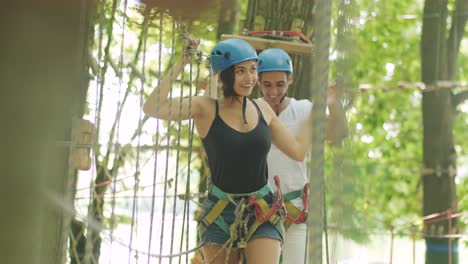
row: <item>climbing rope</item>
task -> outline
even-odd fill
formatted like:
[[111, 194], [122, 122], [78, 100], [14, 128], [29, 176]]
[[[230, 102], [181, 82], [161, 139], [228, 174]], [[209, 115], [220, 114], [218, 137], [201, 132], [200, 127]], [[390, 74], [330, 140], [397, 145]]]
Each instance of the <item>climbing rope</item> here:
[[[294, 198], [299, 197], [301, 197], [302, 203], [302, 210], [297, 209], [290, 201], [293, 199], [287, 199], [285, 198], [286, 203], [285, 201], [286, 218], [290, 223], [297, 224], [304, 223], [307, 217], [308, 202], [309, 192], [309, 185], [307, 182], [301, 192], [293, 192], [294, 197]], [[296, 193], [299, 195], [294, 195]], [[293, 213], [293, 212], [297, 212], [298, 213]]]
[[[260, 204], [266, 202], [263, 200], [257, 200], [254, 196], [250, 196], [248, 201], [249, 205], [253, 205], [254, 207], [254, 211], [256, 218], [260, 223], [264, 223], [264, 222], [269, 220], [272, 216], [281, 210], [284, 209], [284, 199], [280, 186], [280, 181], [278, 176], [274, 177], [275, 184], [277, 187], [277, 193], [276, 193], [274, 201], [272, 205], [266, 214], [262, 211], [262, 205], [264, 208], [265, 204]], [[285, 213], [282, 210], [283, 214]]]
[[[215, 254], [212, 260], [210, 260], [208, 264], [210, 264], [214, 262], [222, 251], [226, 250], [225, 264], [229, 262], [230, 255], [235, 241], [239, 238], [239, 231], [244, 231], [247, 227], [247, 223], [248, 219], [243, 220], [243, 215], [246, 208], [245, 199], [246, 198], [242, 198], [236, 205], [235, 212], [235, 218], [233, 223], [229, 227], [229, 238], [223, 245]], [[240, 240], [238, 243], [238, 249], [245, 249], [246, 243], [243, 236], [240, 236]]]

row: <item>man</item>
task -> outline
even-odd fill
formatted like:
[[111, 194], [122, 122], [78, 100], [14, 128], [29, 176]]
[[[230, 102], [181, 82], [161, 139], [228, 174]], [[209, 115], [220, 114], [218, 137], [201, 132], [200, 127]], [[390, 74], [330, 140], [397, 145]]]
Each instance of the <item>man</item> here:
[[[305, 263], [306, 255], [306, 249], [307, 227], [305, 223], [307, 204], [307, 198], [304, 193], [307, 189], [308, 179], [307, 170], [305, 161], [299, 162], [288, 158], [272, 144], [268, 157], [269, 185], [275, 189], [274, 176], [279, 176], [281, 183], [280, 187], [285, 197], [285, 205], [288, 215], [284, 224], [287, 229], [284, 239], [282, 254], [282, 263], [289, 264]], [[309, 116], [313, 104], [308, 100], [296, 100], [287, 96], [288, 87], [293, 81], [292, 75], [293, 71], [292, 62], [288, 54], [281, 49], [274, 48], [265, 50], [259, 54], [257, 67], [257, 71], [259, 76], [258, 81], [264, 99], [276, 113], [282, 123], [296, 135]], [[339, 140], [347, 136], [348, 128], [344, 110], [336, 95], [336, 86], [331, 84], [328, 88], [327, 104], [329, 113], [327, 118], [326, 141], [333, 141]]]

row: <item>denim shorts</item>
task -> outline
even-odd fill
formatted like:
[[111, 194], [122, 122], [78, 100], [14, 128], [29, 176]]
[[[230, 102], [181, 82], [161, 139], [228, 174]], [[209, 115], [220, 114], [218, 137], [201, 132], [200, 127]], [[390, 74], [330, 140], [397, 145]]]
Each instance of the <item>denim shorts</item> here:
[[[267, 221], [258, 227], [249, 240], [256, 238], [265, 237], [276, 239], [283, 243], [284, 227], [281, 220], [276, 227], [271, 222]], [[215, 223], [212, 223], [206, 230], [201, 239], [202, 242], [209, 244], [217, 244], [222, 245], [226, 243], [230, 236]], [[235, 221], [235, 211], [236, 205], [232, 203], [229, 203], [220, 215], [229, 227]], [[209, 195], [203, 204], [202, 220], [206, 216], [215, 205], [217, 201], [216, 197]], [[247, 206], [243, 214], [243, 219], [249, 218], [247, 225], [247, 229], [249, 230], [256, 220], [252, 206]], [[272, 192], [263, 198], [271, 207], [274, 198]], [[233, 242], [233, 248], [237, 248], [237, 244], [239, 240]], [[240, 198], [234, 200], [236, 203], [240, 201]]]

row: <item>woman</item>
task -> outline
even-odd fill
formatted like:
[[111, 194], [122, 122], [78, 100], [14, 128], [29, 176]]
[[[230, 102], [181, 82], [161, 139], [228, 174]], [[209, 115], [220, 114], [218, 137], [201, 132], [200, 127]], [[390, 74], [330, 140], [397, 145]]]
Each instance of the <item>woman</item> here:
[[199, 135], [203, 142], [209, 161], [212, 185], [208, 198], [204, 204], [204, 211], [200, 227], [201, 239], [205, 244], [202, 249], [206, 263], [223, 263], [229, 257], [229, 263], [238, 263], [242, 254], [249, 263], [268, 264], [278, 263], [284, 230], [279, 216], [279, 212], [266, 207], [277, 208], [271, 191], [268, 186], [267, 156], [271, 143], [291, 158], [299, 161], [304, 159], [310, 144], [310, 118], [296, 137], [285, 128], [269, 105], [263, 100], [251, 100], [247, 98], [251, 93], [257, 81], [257, 55], [255, 49], [242, 39], [230, 39], [219, 42], [214, 48], [210, 57], [211, 68], [222, 82], [223, 97], [219, 101], [206, 96], [195, 96], [190, 99], [168, 98], [171, 79], [175, 79], [187, 62], [187, 58], [180, 60], [150, 95], [144, 105], [144, 113], [150, 116], [167, 120], [176, 120], [193, 118]]

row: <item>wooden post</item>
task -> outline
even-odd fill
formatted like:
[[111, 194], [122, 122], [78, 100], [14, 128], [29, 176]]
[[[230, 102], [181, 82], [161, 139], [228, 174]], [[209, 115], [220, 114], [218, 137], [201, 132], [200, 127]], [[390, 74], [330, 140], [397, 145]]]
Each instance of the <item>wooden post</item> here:
[[74, 129], [74, 138], [72, 146], [72, 165], [75, 169], [80, 170], [90, 170], [92, 162], [91, 153], [91, 148], [95, 142], [95, 138], [96, 128], [94, 124], [87, 120], [81, 119], [77, 123]]
[[235, 38], [239, 38], [244, 40], [250, 43], [255, 49], [260, 51], [271, 48], [279, 48], [285, 50], [288, 54], [301, 55], [308, 55], [312, 54], [313, 50], [312, 44], [303, 43], [281, 40], [269, 39], [257, 37], [241, 35], [224, 34], [220, 36], [222, 40], [226, 39]]
[[82, 69], [86, 66], [87, 28], [84, 24], [87, 17], [85, 11], [89, 0], [73, 0], [55, 1], [45, 0], [6, 4], [6, 8], [0, 8], [0, 29], [7, 34], [2, 37], [1, 45], [2, 55], [0, 63], [4, 73], [0, 79], [2, 90], [0, 97], [0, 105], [2, 117], [2, 128], [0, 132], [2, 140], [1, 159], [2, 186], [0, 191], [2, 204], [2, 209], [0, 253], [3, 263], [17, 264], [26, 263], [64, 263], [66, 242], [63, 238], [63, 230], [69, 225], [64, 217], [70, 208], [67, 202], [69, 172], [69, 148], [56, 143], [71, 140], [72, 120], [77, 117], [84, 102], [88, 73]]
[[313, 106], [312, 141], [311, 160], [311, 166], [309, 178], [310, 193], [308, 207], [308, 216], [307, 220], [308, 232], [308, 262], [316, 264], [323, 263], [323, 259], [322, 255], [323, 249], [322, 243], [323, 239], [324, 221], [324, 191], [325, 187], [324, 180], [324, 146], [326, 115], [326, 101], [329, 70], [330, 25], [331, 23], [331, 0], [325, 0], [323, 1], [318, 1], [314, 18], [315, 40], [316, 45], [314, 55], [310, 57], [313, 67], [311, 67], [312, 84], [309, 86], [311, 90]]

